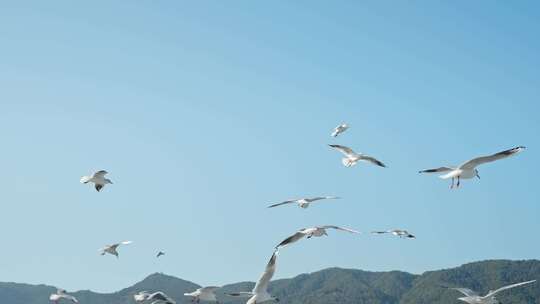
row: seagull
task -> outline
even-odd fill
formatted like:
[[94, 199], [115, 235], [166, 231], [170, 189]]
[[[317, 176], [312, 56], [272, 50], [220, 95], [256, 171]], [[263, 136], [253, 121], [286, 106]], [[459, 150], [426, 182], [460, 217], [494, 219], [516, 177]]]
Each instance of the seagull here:
[[135, 301], [138, 302], [144, 302], [150, 295], [151, 294], [146, 291], [140, 291], [140, 292], [136, 294], [133, 296]]
[[243, 292], [227, 293], [227, 295], [235, 297], [243, 297], [245, 298], [250, 297], [246, 304], [254, 304], [261, 303], [269, 301], [274, 301], [279, 302], [279, 299], [270, 295], [267, 290], [270, 282], [275, 272], [276, 268], [276, 263], [278, 252], [278, 250], [275, 250], [269, 261], [266, 266], [265, 270], [252, 291], [253, 292]]
[[342, 124], [336, 127], [333, 131], [331, 135], [332, 137], [336, 137], [347, 130], [350, 127], [345, 123]]
[[287, 204], [290, 204], [297, 203], [299, 207], [304, 208], [304, 209], [309, 207], [310, 203], [320, 200], [329, 199], [340, 199], [339, 197], [331, 196], [322, 196], [320, 197], [304, 198], [288, 200], [268, 206], [268, 208], [271, 208]]
[[487, 295], [483, 296], [478, 295], [476, 292], [466, 288], [450, 288], [456, 290], [460, 292], [466, 296], [458, 298], [460, 300], [467, 303], [472, 304], [496, 304], [500, 302], [495, 298], [496, 294], [502, 291], [516, 287], [532, 283], [537, 280], [528, 281], [505, 286], [493, 291], [489, 291]]
[[147, 300], [150, 301], [154, 301], [150, 303], [152, 304], [176, 304], [176, 302], [164, 293], [160, 291], [148, 295]]
[[161, 251], [159, 251], [156, 256], [156, 258], [160, 258], [158, 257], [165, 255], [165, 253]]
[[107, 184], [113, 184], [111, 180], [106, 178], [105, 179], [105, 175], [109, 173], [103, 169], [92, 174], [92, 176], [85, 176], [81, 177], [80, 182], [84, 184], [86, 184], [90, 182], [94, 183], [95, 187], [95, 188], [98, 192]]
[[200, 303], [200, 300], [217, 302], [219, 303], [214, 292], [216, 290], [222, 287], [213, 286], [209, 286], [207, 287], [202, 287], [190, 293], [184, 293], [184, 296], [188, 296], [192, 297], [191, 303], [192, 302]]
[[390, 233], [401, 238], [416, 238], [414, 235], [410, 234], [407, 230], [393, 229], [394, 230], [380, 231], [374, 231], [371, 233], [376, 234], [381, 234]]
[[479, 173], [476, 167], [482, 164], [492, 162], [501, 159], [506, 158], [518, 153], [522, 152], [525, 148], [524, 146], [519, 146], [492, 155], [479, 157], [469, 160], [457, 167], [441, 167], [432, 169], [422, 170], [418, 173], [447, 173], [439, 177], [442, 179], [452, 179], [451, 189], [454, 188], [454, 181], [457, 177], [457, 182], [456, 187], [460, 187], [460, 179], [470, 179], [476, 177], [480, 179]]
[[320, 226], [302, 229], [297, 232], [284, 240], [274, 248], [278, 249], [300, 240], [305, 237], [309, 238], [314, 237], [328, 236], [326, 229], [330, 229], [329, 228], [338, 230], [345, 231], [352, 233], [361, 233], [351, 229], [335, 226], [329, 225], [324, 226]]
[[107, 253], [114, 255], [118, 258], [119, 256], [117, 250], [118, 246], [123, 245], [127, 245], [132, 243], [132, 241], [124, 241], [119, 243], [118, 243], [105, 246], [105, 247], [99, 250], [101, 255], [105, 255]]
[[57, 289], [57, 292], [53, 294], [50, 295], [49, 299], [56, 304], [58, 304], [61, 299], [64, 299], [69, 300], [75, 303], [79, 303], [77, 299], [73, 296], [66, 294], [66, 291], [63, 289]]
[[329, 144], [329, 146], [337, 150], [346, 156], [342, 158], [342, 162], [345, 167], [351, 167], [355, 165], [359, 161], [366, 161], [381, 167], [387, 167], [382, 162], [370, 156], [363, 154], [354, 152], [351, 148], [345, 146], [339, 145]]

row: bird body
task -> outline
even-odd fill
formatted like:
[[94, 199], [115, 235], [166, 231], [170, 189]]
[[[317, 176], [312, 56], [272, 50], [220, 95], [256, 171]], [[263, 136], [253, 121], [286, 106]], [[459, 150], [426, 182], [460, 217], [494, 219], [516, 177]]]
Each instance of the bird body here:
[[109, 245], [108, 245], [99, 250], [101, 255], [105, 255], [107, 253], [116, 256], [118, 259], [119, 255], [117, 249], [120, 245], [127, 245], [133, 243], [130, 241], [124, 241], [122, 242]]
[[419, 173], [445, 173], [439, 177], [442, 179], [452, 179], [452, 182], [450, 188], [454, 188], [454, 182], [457, 177], [457, 183], [456, 187], [460, 187], [460, 179], [471, 179], [476, 177], [480, 179], [479, 171], [475, 168], [482, 164], [491, 162], [512, 156], [523, 151], [526, 147], [522, 146], [517, 147], [500, 152], [491, 155], [478, 157], [467, 161], [457, 167], [441, 167], [432, 169], [428, 169], [419, 171]]
[[217, 302], [217, 298], [215, 294], [215, 290], [219, 289], [221, 287], [213, 286], [209, 286], [207, 287], [203, 287], [199, 288], [193, 292], [189, 293], [184, 293], [185, 296], [189, 296], [192, 297], [192, 302], [200, 303], [198, 302], [201, 300], [206, 301]]
[[85, 176], [81, 177], [80, 182], [84, 184], [90, 183], [94, 183], [95, 188], [98, 192], [107, 184], [112, 184], [111, 180], [104, 177], [109, 173], [105, 170], [101, 170], [94, 173], [90, 176]]
[[70, 301], [74, 303], [79, 303], [77, 299], [73, 296], [67, 294], [64, 289], [58, 289], [56, 293], [50, 295], [49, 300], [55, 303], [56, 304], [58, 304], [61, 299], [65, 299]]
[[371, 233], [376, 234], [384, 234], [389, 233], [393, 235], [397, 236], [401, 238], [416, 238], [415, 236], [410, 233], [406, 230], [396, 229], [392, 229], [394, 230], [380, 231], [374, 231]]

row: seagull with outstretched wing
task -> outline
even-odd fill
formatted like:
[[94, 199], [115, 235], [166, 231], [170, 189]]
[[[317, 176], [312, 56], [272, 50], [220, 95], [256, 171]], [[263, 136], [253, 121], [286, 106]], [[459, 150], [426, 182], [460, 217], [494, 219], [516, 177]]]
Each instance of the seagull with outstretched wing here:
[[132, 243], [132, 241], [125, 241], [117, 243], [109, 245], [108, 245], [104, 247], [99, 250], [101, 255], [105, 255], [107, 253], [113, 255], [115, 255], [118, 259], [119, 255], [117, 249], [120, 245], [127, 245]]
[[348, 124], [344, 123], [342, 124], [341, 124], [334, 129], [331, 135], [332, 137], [336, 137], [340, 135], [340, 134], [344, 132], [349, 128]]
[[445, 173], [439, 177], [442, 179], [447, 179], [451, 178], [452, 182], [450, 188], [454, 188], [454, 182], [456, 178], [457, 180], [456, 187], [459, 187], [461, 179], [471, 179], [476, 177], [480, 180], [479, 171], [475, 168], [480, 165], [509, 157], [519, 153], [526, 149], [524, 146], [519, 146], [514, 148], [502, 151], [491, 155], [478, 157], [467, 161], [457, 167], [453, 167], [445, 166], [437, 168], [432, 169], [428, 169], [419, 171], [419, 173]]
[[74, 303], [79, 303], [77, 299], [74, 296], [67, 294], [65, 290], [63, 289], [57, 289], [57, 292], [50, 295], [49, 300], [57, 304], [63, 299], [68, 300]]
[[298, 241], [305, 237], [309, 239], [310, 238], [315, 237], [328, 236], [326, 229], [332, 229], [354, 233], [360, 233], [360, 232], [347, 228], [337, 226], [329, 225], [321, 226], [301, 229], [294, 234], [284, 240], [275, 247], [277, 249], [281, 248]]
[[304, 208], [304, 209], [309, 207], [310, 203], [311, 203], [322, 200], [331, 199], [340, 199], [339, 197], [331, 196], [321, 196], [319, 197], [303, 198], [288, 200], [270, 205], [268, 208], [271, 208], [283, 205], [290, 204], [298, 204], [299, 207]]
[[493, 291], [489, 291], [485, 296], [481, 296], [477, 293], [469, 289], [465, 288], [449, 288], [460, 292], [466, 296], [458, 298], [458, 299], [464, 302], [471, 304], [494, 304], [499, 303], [495, 296], [502, 291], [529, 284], [534, 282], [537, 280], [530, 280], [532, 281], [527, 281], [513, 284], [505, 286]]
[[89, 176], [85, 176], [81, 177], [80, 182], [84, 184], [90, 183], [94, 183], [95, 188], [98, 192], [107, 184], [112, 184], [111, 180], [104, 177], [109, 173], [105, 170], [101, 170], [96, 172]]
[[378, 231], [373, 231], [372, 234], [388, 234], [386, 233], [392, 234], [401, 238], [416, 238], [415, 236], [410, 233], [406, 230], [398, 229], [392, 229], [394, 230]]
[[380, 161], [375, 158], [361, 153], [357, 153], [350, 148], [345, 146], [340, 145], [330, 144], [329, 146], [342, 153], [345, 156], [342, 158], [342, 162], [345, 167], [351, 167], [357, 164], [358, 161], [368, 162], [381, 167], [386, 167], [386, 165]]

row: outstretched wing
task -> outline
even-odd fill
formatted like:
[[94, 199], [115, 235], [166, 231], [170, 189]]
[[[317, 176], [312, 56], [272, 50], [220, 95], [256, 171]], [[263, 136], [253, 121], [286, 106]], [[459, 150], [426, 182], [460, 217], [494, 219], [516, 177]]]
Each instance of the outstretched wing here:
[[311, 203], [312, 202], [319, 201], [317, 200], [332, 199], [340, 199], [339, 197], [331, 196], [324, 196], [320, 197], [316, 197], [304, 199], [307, 201]]
[[117, 245], [121, 245], [119, 244], [123, 245], [127, 245], [132, 243], [132, 241], [124, 241], [122, 242], [121, 242]]
[[269, 284], [275, 272], [276, 268], [276, 263], [278, 251], [276, 249], [272, 255], [269, 261], [266, 266], [265, 270], [253, 289], [253, 293], [262, 293], [266, 292]]
[[338, 230], [345, 231], [352, 233], [356, 233], [358, 234], [361, 232], [352, 229], [336, 226], [331, 225], [328, 225], [319, 227], [320, 228], [326, 229], [330, 228]]
[[105, 170], [101, 170], [96, 172], [93, 174], [93, 177], [98, 178], [102, 178], [107, 174], [109, 173]]
[[290, 236], [284, 240], [275, 247], [277, 249], [288, 245], [297, 241], [301, 239], [306, 235], [303, 231], [304, 230], [301, 230]]
[[390, 230], [386, 231], [373, 231], [370, 233], [375, 234], [383, 234], [390, 233], [393, 231], [389, 231]]
[[456, 290], [460, 292], [465, 295], [465, 296], [470, 297], [478, 296], [478, 294], [474, 291], [470, 289], [464, 288], [449, 288], [455, 290]]
[[520, 146], [514, 148], [497, 153], [492, 155], [479, 157], [470, 160], [466, 162], [459, 166], [459, 169], [472, 169], [479, 165], [486, 163], [495, 161], [501, 159], [506, 158], [523, 151], [526, 147]]
[[289, 200], [282, 202], [278, 203], [268, 206], [268, 208], [271, 208], [287, 204], [295, 203], [298, 201], [296, 200]]
[[428, 169], [419, 171], [419, 173], [432, 173], [447, 172], [452, 171], [455, 169], [448, 167], [440, 167], [438, 168]]
[[248, 298], [253, 296], [253, 293], [251, 292], [233, 292], [231, 293], [225, 293], [226, 295], [234, 297], [241, 297]]
[[346, 156], [349, 156], [357, 154], [350, 148], [345, 146], [333, 144], [329, 144], [329, 146], [337, 150], [342, 153]]
[[532, 281], [527, 281], [509, 285], [505, 286], [493, 291], [491, 291], [483, 298], [487, 298], [495, 296], [498, 293], [505, 290], [517, 287], [535, 282], [537, 281], [535, 280], [530, 280]]
[[366, 155], [361, 155], [360, 159], [366, 161], [371, 162], [371, 163], [381, 167], [386, 167], [386, 165], [380, 161], [376, 159], [373, 157]]

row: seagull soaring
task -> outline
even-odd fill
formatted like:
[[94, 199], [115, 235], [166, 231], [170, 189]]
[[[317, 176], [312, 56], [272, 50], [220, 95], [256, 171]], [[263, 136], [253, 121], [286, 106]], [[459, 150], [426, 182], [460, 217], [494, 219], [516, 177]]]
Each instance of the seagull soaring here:
[[305, 237], [309, 238], [314, 237], [328, 236], [326, 229], [333, 229], [350, 232], [351, 233], [358, 233], [360, 232], [347, 228], [339, 227], [337, 226], [328, 225], [324, 226], [320, 226], [302, 229], [298, 231], [294, 234], [284, 240], [274, 248], [278, 249], [286, 246], [290, 244], [298, 241]]
[[350, 127], [345, 123], [342, 124], [336, 127], [333, 131], [331, 135], [332, 137], [336, 137], [347, 130]]
[[162, 256], [166, 254], [162, 251], [159, 251], [156, 256], [156, 258], [160, 258], [158, 257]]
[[439, 177], [445, 179], [451, 178], [452, 182], [450, 188], [454, 188], [454, 181], [457, 177], [457, 182], [456, 187], [460, 187], [460, 179], [470, 179], [476, 177], [480, 179], [479, 173], [476, 167], [482, 164], [492, 162], [501, 159], [506, 158], [518, 153], [522, 152], [525, 148], [524, 146], [519, 146], [514, 148], [503, 151], [492, 155], [479, 157], [469, 160], [457, 167], [441, 167], [432, 169], [422, 170], [418, 173], [447, 173]]
[[309, 207], [310, 203], [320, 200], [329, 199], [339, 199], [339, 197], [331, 196], [322, 196], [320, 197], [302, 198], [298, 199], [294, 199], [285, 201], [268, 206], [268, 208], [271, 208], [287, 204], [290, 204], [297, 203], [299, 207], [304, 208], [304, 209]]
[[140, 292], [136, 294], [133, 296], [135, 301], [138, 302], [143, 302], [147, 300], [150, 295], [150, 293], [146, 291], [140, 291]]
[[127, 245], [132, 243], [132, 241], [124, 241], [122, 242], [113, 244], [105, 246], [105, 247], [99, 250], [101, 255], [105, 255], [107, 253], [114, 255], [115, 255], [118, 259], [119, 255], [117, 251], [118, 246], [123, 245]]
[[84, 184], [90, 183], [88, 182], [94, 183], [95, 187], [95, 188], [98, 192], [107, 184], [112, 184], [112, 180], [105, 178], [105, 175], [109, 173], [105, 170], [101, 170], [94, 173], [90, 176], [85, 176], [81, 177], [80, 182]]
[[265, 270], [252, 291], [253, 292], [243, 292], [227, 293], [229, 296], [249, 298], [246, 304], [259, 304], [264, 302], [271, 301], [279, 302], [279, 299], [270, 295], [268, 292], [268, 286], [275, 272], [276, 268], [276, 263], [278, 251], [275, 250], [269, 261], [266, 266]]
[[176, 304], [176, 302], [164, 293], [160, 291], [148, 295], [147, 299], [148, 301], [152, 301], [151, 304]]
[[66, 291], [63, 289], [57, 289], [57, 292], [53, 294], [50, 295], [49, 299], [56, 304], [58, 304], [61, 299], [64, 299], [69, 300], [75, 303], [79, 303], [77, 299], [73, 296], [66, 294]]
[[410, 234], [407, 230], [393, 229], [394, 230], [380, 231], [374, 231], [371, 233], [376, 234], [381, 234], [390, 233], [401, 238], [416, 238], [414, 235]]
[[458, 298], [460, 300], [467, 303], [472, 304], [495, 304], [499, 303], [495, 296], [498, 293], [505, 290], [535, 282], [537, 280], [533, 280], [514, 284], [505, 286], [493, 291], [489, 291], [487, 295], [483, 296], [478, 295], [476, 292], [466, 288], [450, 288], [460, 292], [466, 296]]
[[192, 297], [191, 303], [192, 302], [200, 303], [200, 300], [207, 301], [218, 302], [218, 301], [214, 292], [216, 290], [222, 287], [212, 286], [207, 286], [209, 287], [205, 287], [199, 288], [193, 292], [189, 293], [184, 293], [184, 296], [188, 296]]
[[330, 144], [329, 146], [337, 150], [346, 156], [342, 158], [342, 162], [345, 167], [351, 167], [355, 165], [359, 161], [366, 161], [381, 167], [386, 167], [386, 165], [381, 162], [373, 157], [363, 154], [354, 152], [351, 148], [345, 146], [339, 145]]

